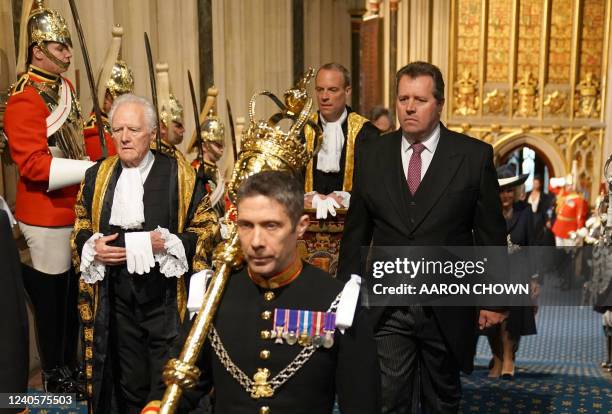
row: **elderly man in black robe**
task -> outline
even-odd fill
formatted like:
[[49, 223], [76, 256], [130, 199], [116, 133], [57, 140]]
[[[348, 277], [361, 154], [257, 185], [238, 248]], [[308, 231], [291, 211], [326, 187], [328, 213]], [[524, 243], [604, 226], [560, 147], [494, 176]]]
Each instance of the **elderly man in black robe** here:
[[94, 412], [115, 413], [139, 412], [149, 399], [150, 391], [161, 383], [162, 368], [167, 359], [169, 345], [176, 336], [186, 308], [188, 275], [207, 267], [209, 256], [218, 237], [217, 215], [211, 208], [203, 183], [199, 182], [194, 169], [184, 161], [149, 149], [156, 135], [156, 113], [149, 100], [127, 93], [115, 101], [109, 115], [117, 155], [100, 162], [88, 170], [82, 184], [75, 209], [77, 218], [72, 237], [74, 265], [81, 273], [81, 290], [79, 309], [84, 326], [85, 369], [90, 406]]

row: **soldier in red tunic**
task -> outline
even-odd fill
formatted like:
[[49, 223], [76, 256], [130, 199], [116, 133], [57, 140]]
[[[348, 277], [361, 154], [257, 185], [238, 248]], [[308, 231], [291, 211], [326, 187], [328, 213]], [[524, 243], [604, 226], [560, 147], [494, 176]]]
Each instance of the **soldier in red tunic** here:
[[29, 248], [33, 266], [24, 266], [23, 272], [24, 284], [33, 306], [45, 389], [49, 392], [74, 392], [74, 384], [71, 379], [72, 371], [76, 366], [76, 348], [78, 333], [78, 318], [76, 302], [76, 276], [69, 272], [71, 263], [70, 232], [75, 219], [74, 206], [80, 182], [86, 169], [93, 163], [86, 161], [82, 130], [83, 124], [79, 105], [72, 84], [60, 74], [68, 69], [72, 55], [71, 51], [72, 43], [66, 22], [58, 12], [44, 8], [41, 0], [32, 8], [32, 1], [24, 1], [17, 73], [21, 76], [11, 88], [4, 119], [4, 128], [11, 156], [18, 168], [20, 176], [17, 188], [15, 216]]
[[[568, 175], [558, 183], [563, 185], [557, 191], [555, 215], [555, 221], [552, 227], [552, 231], [555, 236], [555, 243], [557, 247], [562, 247], [571, 248], [576, 247], [577, 243], [576, 232], [585, 226], [586, 218], [588, 211], [588, 204], [581, 194], [575, 190], [575, 180], [573, 175]], [[580, 250], [574, 249], [570, 252], [559, 249], [559, 260], [558, 258], [561, 282], [561, 288], [566, 289], [571, 288], [574, 280], [579, 272], [576, 264], [581, 262]]]
[[[132, 71], [123, 60], [120, 59], [120, 52], [123, 33], [123, 28], [120, 26], [115, 26], [112, 31], [113, 37], [98, 79], [98, 95], [100, 102], [100, 106], [102, 113], [102, 121], [104, 125], [104, 133], [107, 150], [107, 156], [111, 156], [116, 154], [116, 150], [110, 132], [110, 126], [107, 114], [116, 98], [120, 95], [133, 92], [134, 86], [134, 80]], [[89, 118], [86, 122], [84, 132], [86, 150], [87, 154], [92, 161], [98, 161], [103, 155], [100, 143], [98, 128], [93, 110]]]
[[186, 158], [177, 146], [180, 145], [183, 140], [185, 130], [183, 117], [184, 110], [182, 105], [171, 91], [169, 76], [169, 67], [167, 63], [158, 63], [156, 66], [157, 90], [159, 110], [159, 117], [160, 133], [162, 148], [162, 152], [166, 153], [183, 162], [187, 163]]

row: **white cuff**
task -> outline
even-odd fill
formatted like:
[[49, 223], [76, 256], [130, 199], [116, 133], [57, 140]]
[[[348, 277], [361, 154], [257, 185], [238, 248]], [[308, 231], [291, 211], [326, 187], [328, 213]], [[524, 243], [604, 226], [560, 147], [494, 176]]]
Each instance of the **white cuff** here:
[[105, 271], [105, 265], [97, 260], [94, 259], [95, 255], [95, 241], [102, 237], [103, 233], [95, 233], [87, 240], [83, 247], [80, 266], [81, 278], [85, 283], [93, 284], [104, 279]]
[[64, 158], [57, 158], [52, 158], [49, 176], [48, 191], [52, 191], [76, 184], [80, 183], [84, 178], [86, 170], [95, 164], [95, 162], [82, 160], [76, 160]]
[[360, 291], [361, 277], [352, 273], [350, 280], [345, 285], [341, 294], [341, 297], [336, 312], [336, 326], [343, 335], [346, 329], [352, 326], [353, 320]]
[[187, 272], [189, 268], [184, 247], [180, 239], [175, 235], [171, 233], [166, 229], [158, 226], [157, 230], [165, 241], [164, 246], [167, 252], [154, 255], [155, 261], [160, 265], [160, 272], [167, 277], [180, 277]]
[[187, 308], [189, 312], [189, 318], [192, 319], [195, 314], [199, 311], [202, 305], [208, 282], [214, 273], [211, 269], [206, 269], [192, 275], [190, 279], [188, 300], [187, 301]]

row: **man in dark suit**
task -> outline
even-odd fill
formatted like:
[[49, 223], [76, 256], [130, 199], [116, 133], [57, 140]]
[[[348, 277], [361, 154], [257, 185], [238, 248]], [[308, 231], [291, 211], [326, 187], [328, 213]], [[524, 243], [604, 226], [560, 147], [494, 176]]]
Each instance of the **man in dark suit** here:
[[[352, 273], [363, 275], [365, 258], [361, 254], [361, 246], [379, 246], [443, 246], [506, 245], [505, 224], [501, 211], [492, 147], [484, 142], [448, 130], [439, 120], [444, 103], [444, 81], [438, 68], [428, 63], [414, 62], [399, 70], [396, 76], [397, 91], [396, 108], [401, 129], [376, 140], [363, 140], [356, 152], [354, 185], [340, 252], [338, 278], [348, 279]], [[501, 311], [472, 308], [411, 307], [372, 307], [371, 314], [375, 328], [381, 371], [384, 413], [415, 413], [420, 398], [421, 413], [453, 413], [458, 411], [461, 396], [459, 371], [472, 371], [477, 329], [492, 326], [502, 321], [505, 316]]]

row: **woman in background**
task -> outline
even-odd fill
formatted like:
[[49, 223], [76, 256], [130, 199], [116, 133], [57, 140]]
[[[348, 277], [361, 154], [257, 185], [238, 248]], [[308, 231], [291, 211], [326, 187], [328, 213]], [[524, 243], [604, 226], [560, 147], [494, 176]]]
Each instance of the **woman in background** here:
[[[525, 267], [525, 263], [530, 263], [528, 250], [519, 247], [532, 245], [534, 241], [533, 214], [529, 204], [519, 200], [520, 188], [527, 178], [529, 174], [524, 174], [520, 176], [515, 175], [511, 164], [498, 168], [498, 179], [500, 187], [500, 197], [503, 213], [506, 220], [510, 258], [510, 268], [514, 280], [525, 280], [532, 277], [533, 272], [530, 265]], [[535, 317], [535, 308], [531, 306], [510, 307], [508, 318], [500, 325], [491, 329], [487, 335], [493, 356], [490, 366], [489, 377], [494, 378], [513, 379], [515, 371], [515, 357], [519, 341], [521, 336], [536, 334]], [[530, 279], [532, 296], [537, 296], [539, 285], [537, 279]]]

